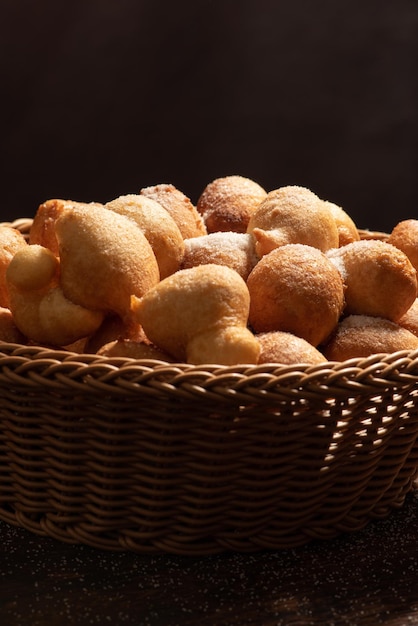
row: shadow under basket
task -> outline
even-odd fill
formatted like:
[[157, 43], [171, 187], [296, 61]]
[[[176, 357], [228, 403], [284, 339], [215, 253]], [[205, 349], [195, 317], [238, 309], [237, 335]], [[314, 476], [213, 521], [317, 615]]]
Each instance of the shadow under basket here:
[[[198, 366], [151, 361], [101, 357], [32, 346], [1, 343], [0, 354], [0, 519], [39, 534], [103, 549], [190, 555], [203, 555], [226, 551], [241, 552], [294, 547], [315, 539], [329, 539], [341, 533], [359, 530], [371, 520], [386, 517], [393, 509], [401, 507], [418, 474], [418, 351], [405, 351], [318, 365]], [[26, 233], [30, 219], [12, 223]]]

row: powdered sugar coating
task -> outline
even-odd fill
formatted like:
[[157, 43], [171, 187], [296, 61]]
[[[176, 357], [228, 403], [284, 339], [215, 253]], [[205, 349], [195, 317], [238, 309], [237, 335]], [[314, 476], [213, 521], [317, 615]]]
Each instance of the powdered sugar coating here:
[[246, 280], [250, 272], [256, 264], [258, 260], [255, 250], [253, 237], [249, 234], [232, 232], [216, 232], [201, 237], [188, 239], [184, 240], [185, 250], [182, 265], [183, 268], [187, 268], [208, 263], [213, 263], [230, 267], [236, 271]]
[[232, 175], [216, 179], [207, 185], [200, 196], [197, 203], [197, 209], [202, 216], [206, 226], [208, 233], [223, 231], [231, 231], [245, 233], [251, 216], [268, 194], [258, 183], [246, 177], [237, 175]]

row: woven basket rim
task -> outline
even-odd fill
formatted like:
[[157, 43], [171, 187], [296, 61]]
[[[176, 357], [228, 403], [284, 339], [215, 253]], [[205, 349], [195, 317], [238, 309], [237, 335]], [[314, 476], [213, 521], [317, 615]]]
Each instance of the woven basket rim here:
[[418, 383], [418, 351], [403, 350], [392, 353], [377, 353], [367, 357], [358, 357], [343, 361], [330, 361], [314, 365], [303, 363], [287, 365], [278, 363], [226, 365], [220, 365], [211, 363], [198, 365], [122, 357], [109, 357], [93, 354], [82, 354], [36, 346], [28, 346], [10, 343], [0, 343], [0, 385], [9, 381], [32, 385], [55, 381], [64, 386], [89, 381], [102, 381], [111, 389], [125, 382], [134, 383], [140, 388], [160, 386], [162, 392], [185, 388], [193, 395], [205, 390], [216, 389], [217, 393], [228, 396], [235, 390], [259, 390], [263, 388], [282, 390], [297, 389], [300, 394], [307, 392], [321, 395], [347, 393], [352, 385], [351, 393], [380, 392], [384, 389], [412, 387]]

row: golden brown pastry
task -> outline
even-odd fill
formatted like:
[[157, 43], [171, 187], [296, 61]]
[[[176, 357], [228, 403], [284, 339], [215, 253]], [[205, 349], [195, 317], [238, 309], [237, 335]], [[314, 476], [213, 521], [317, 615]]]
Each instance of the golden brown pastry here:
[[[49, 249], [57, 256], [59, 255], [58, 243], [55, 231], [55, 223], [65, 208], [71, 208], [81, 204], [77, 201], [58, 199], [50, 199], [40, 205], [37, 210], [33, 219], [29, 234], [29, 243], [40, 245]], [[87, 203], [88, 206], [103, 206], [98, 203]]]
[[250, 272], [256, 264], [258, 260], [255, 250], [253, 237], [249, 234], [245, 233], [227, 232], [210, 233], [205, 236], [191, 238], [184, 240], [185, 250], [181, 268], [184, 269], [200, 265], [211, 263], [227, 266], [237, 271], [244, 280], [246, 280]]
[[99, 349], [97, 353], [102, 356], [113, 357], [119, 357], [137, 359], [157, 360], [167, 362], [172, 362], [173, 360], [170, 356], [149, 343], [125, 339], [120, 339], [107, 343]]
[[36, 343], [58, 346], [66, 346], [83, 338], [94, 332], [101, 325], [104, 315], [98, 311], [93, 311], [73, 303], [65, 297], [59, 285], [59, 261], [50, 250], [36, 244], [26, 246], [15, 254], [7, 269], [6, 277], [10, 296], [10, 309], [16, 326], [22, 334], [30, 340]]
[[339, 245], [339, 235], [337, 225], [331, 210], [319, 197], [307, 188], [296, 186], [286, 186], [269, 192], [264, 200], [254, 212], [250, 219], [247, 231], [255, 236], [256, 244], [256, 252], [260, 257], [283, 245], [299, 243], [312, 246], [324, 252]]
[[8, 225], [0, 225], [0, 307], [8, 308], [10, 303], [6, 279], [6, 274], [8, 266], [14, 255], [18, 250], [27, 247], [26, 240], [20, 231]]
[[340, 272], [346, 287], [345, 295], [346, 301], [345, 314], [369, 315], [386, 318], [393, 321], [398, 321], [410, 307], [417, 296], [417, 283], [416, 272], [406, 255], [395, 247], [385, 242], [377, 240], [361, 240], [328, 252], [327, 256]]
[[387, 242], [395, 246], [407, 255], [414, 268], [418, 271], [418, 219], [408, 219], [400, 222], [394, 227], [387, 240]]
[[228, 267], [212, 264], [208, 264], [181, 270], [162, 281], [140, 299], [134, 298], [134, 308], [137, 318], [149, 340], [156, 346], [176, 359], [194, 364], [211, 363], [230, 365], [241, 363], [257, 363], [260, 349], [258, 342], [247, 327], [249, 304], [249, 294], [245, 282], [238, 273]]
[[37, 244], [27, 245], [15, 253], [7, 269], [6, 274], [7, 281], [13, 285], [17, 289], [22, 292], [37, 291], [54, 286], [58, 285], [59, 281], [60, 264], [59, 259], [49, 249]]
[[196, 207], [198, 211], [202, 216], [208, 232], [211, 233], [220, 231], [246, 233], [250, 217], [259, 205], [265, 198], [267, 193], [258, 183], [246, 177], [235, 175], [214, 179], [205, 187], [198, 200]]
[[25, 344], [27, 341], [26, 337], [20, 332], [15, 323], [10, 309], [4, 307], [0, 307], [0, 342], [21, 344]]
[[249, 275], [247, 282], [251, 300], [249, 321], [256, 333], [280, 330], [290, 332], [317, 346], [326, 340], [337, 324], [344, 307], [344, 287], [340, 273], [320, 250], [303, 244], [289, 244], [278, 248], [263, 257]]
[[60, 281], [63, 292], [69, 300], [88, 309], [117, 314], [124, 318], [129, 314], [132, 295], [141, 296], [159, 282], [159, 270], [156, 258], [150, 244], [140, 229], [128, 218], [100, 206], [80, 205], [63, 211], [56, 221], [55, 226], [61, 263], [61, 276]]
[[161, 205], [167, 210], [176, 223], [184, 239], [208, 234], [202, 218], [195, 207], [187, 196], [173, 185], [169, 184], [159, 184], [140, 189], [140, 194], [157, 201]]
[[411, 306], [401, 318], [397, 322], [399, 325], [413, 333], [414, 335], [418, 336], [418, 299], [416, 299]]
[[55, 233], [55, 222], [68, 202], [61, 199], [51, 199], [39, 205], [33, 220], [29, 234], [29, 243], [40, 245], [49, 249], [57, 256], [59, 255], [58, 244]]
[[106, 203], [105, 208], [112, 210], [133, 220], [142, 231], [151, 245], [159, 266], [161, 280], [178, 270], [184, 254], [184, 242], [181, 232], [171, 215], [156, 201], [139, 194], [127, 194]]
[[334, 335], [323, 351], [329, 361], [344, 361], [348, 359], [359, 357], [367, 357], [374, 354], [385, 353], [391, 353], [402, 350], [413, 350], [418, 349], [418, 337], [406, 329], [387, 319], [362, 315], [351, 315], [341, 321], [338, 326]]
[[325, 205], [329, 208], [336, 222], [339, 238], [338, 246], [340, 247], [352, 242], [360, 240], [360, 234], [355, 223], [346, 211], [339, 206], [329, 201], [324, 201]]
[[324, 355], [315, 347], [304, 339], [291, 333], [280, 331], [273, 331], [265, 333], [261, 333], [255, 336], [260, 343], [261, 351], [258, 364], [273, 363], [278, 363], [288, 365], [301, 363], [314, 364], [319, 364], [327, 361]]

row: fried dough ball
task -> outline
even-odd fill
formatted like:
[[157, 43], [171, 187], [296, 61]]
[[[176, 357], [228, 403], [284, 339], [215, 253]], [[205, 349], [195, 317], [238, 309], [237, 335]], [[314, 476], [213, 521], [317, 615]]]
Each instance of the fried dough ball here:
[[[55, 230], [55, 223], [65, 208], [71, 208], [80, 204], [76, 201], [59, 199], [50, 199], [40, 205], [35, 213], [29, 233], [29, 243], [40, 245], [49, 249], [58, 257], [59, 251]], [[87, 205], [102, 206], [98, 203], [90, 203]]]
[[16, 326], [24, 336], [36, 343], [58, 346], [66, 346], [94, 332], [102, 324], [103, 316], [102, 312], [89, 310], [72, 302], [65, 297], [58, 283], [58, 278], [59, 261], [50, 250], [34, 244], [20, 250], [15, 255], [9, 265], [6, 275], [10, 298], [10, 309]]
[[71, 302], [64, 295], [60, 287], [53, 287], [44, 294], [37, 292], [23, 293], [14, 290], [11, 299], [11, 309], [15, 323], [21, 332], [33, 342], [55, 346], [67, 346], [94, 332], [101, 323], [103, 315], [97, 311], [92, 311]]
[[152, 247], [158, 263], [161, 280], [179, 269], [184, 252], [184, 242], [181, 232], [171, 215], [156, 201], [138, 194], [127, 194], [106, 203], [105, 208], [112, 210], [133, 220], [142, 231]]
[[15, 288], [22, 292], [37, 291], [58, 284], [60, 264], [59, 260], [49, 249], [37, 244], [29, 245], [16, 252], [10, 264], [6, 274], [7, 280], [12, 283]]
[[393, 245], [404, 252], [408, 257], [414, 268], [418, 271], [418, 219], [408, 219], [400, 222], [394, 227], [387, 240], [387, 242]]
[[102, 356], [113, 357], [118, 357], [138, 359], [145, 359], [158, 360], [166, 362], [172, 362], [173, 360], [170, 356], [152, 345], [145, 342], [124, 339], [120, 339], [107, 343], [99, 349], [97, 353]]
[[351, 243], [338, 249], [329, 251], [326, 255], [340, 272], [346, 286], [345, 296], [346, 300], [345, 313], [381, 317], [397, 322], [410, 307], [417, 296], [417, 284], [416, 271], [405, 254], [395, 247], [385, 242], [377, 240], [363, 240]]
[[229, 325], [223, 328], [213, 328], [191, 338], [187, 346], [187, 363], [197, 364], [212, 363], [223, 365], [250, 364], [257, 364], [259, 356], [260, 347], [254, 336], [246, 327], [239, 325]]
[[157, 261], [150, 244], [140, 229], [129, 218], [99, 206], [81, 205], [64, 210], [57, 220], [55, 226], [61, 263], [61, 284], [64, 294], [73, 302], [91, 310], [116, 313], [123, 318], [129, 314], [131, 295], [141, 296], [159, 282], [159, 271]]
[[222, 231], [229, 232], [246, 233], [250, 217], [259, 205], [265, 198], [267, 193], [258, 183], [246, 177], [234, 175], [216, 179], [207, 185], [199, 197], [196, 207], [198, 211], [202, 216], [207, 229], [208, 233]]
[[169, 184], [159, 184], [140, 189], [140, 194], [152, 199], [156, 201], [166, 209], [176, 223], [184, 239], [208, 234], [202, 218], [195, 207], [187, 196], [173, 185]]
[[345, 210], [340, 206], [328, 201], [324, 201], [325, 205], [329, 208], [336, 222], [339, 238], [338, 248], [352, 242], [360, 240], [360, 234], [355, 223]]
[[260, 343], [261, 351], [258, 364], [271, 363], [278, 363], [288, 365], [300, 363], [319, 364], [327, 361], [324, 355], [315, 347], [304, 339], [291, 333], [280, 331], [273, 331], [265, 333], [261, 333], [255, 336]]
[[303, 244], [289, 244], [278, 248], [263, 257], [249, 275], [247, 282], [251, 300], [249, 321], [256, 333], [280, 330], [290, 332], [317, 346], [326, 340], [337, 324], [344, 307], [344, 286], [340, 273], [320, 250]]
[[231, 365], [239, 363], [257, 363], [260, 349], [258, 342], [247, 327], [249, 304], [249, 294], [245, 282], [238, 273], [228, 267], [212, 264], [206, 264], [182, 270], [162, 281], [140, 299], [134, 298], [134, 308], [137, 318], [149, 340], [160, 349], [170, 354], [173, 358], [195, 364], [208, 363]]
[[329, 207], [318, 196], [308, 189], [300, 186], [286, 186], [269, 192], [264, 200], [251, 216], [247, 231], [254, 235], [256, 242], [256, 252], [260, 257], [283, 245], [299, 243], [315, 247], [324, 252], [339, 245], [339, 235], [336, 221]]
[[21, 232], [11, 226], [5, 225], [0, 225], [0, 307], [9, 308], [9, 297], [6, 279], [6, 274], [8, 266], [16, 252], [21, 249], [27, 247], [27, 243]]
[[361, 315], [351, 315], [341, 321], [338, 326], [334, 335], [324, 350], [325, 356], [331, 361], [341, 361], [358, 357], [367, 357], [376, 353], [391, 353], [402, 350], [413, 350], [418, 349], [418, 338], [411, 332], [388, 319]]
[[183, 269], [205, 264], [212, 263], [229, 267], [237, 271], [244, 280], [246, 280], [250, 272], [256, 264], [258, 260], [254, 246], [254, 240], [251, 235], [246, 233], [226, 232], [219, 232], [209, 234], [205, 236], [197, 237], [184, 240], [185, 247], [185, 251], [181, 267]]
[[55, 221], [64, 209], [67, 201], [59, 199], [51, 199], [39, 205], [33, 220], [29, 234], [29, 243], [40, 245], [52, 251], [57, 257], [59, 253], [58, 244], [55, 233]]
[[4, 307], [0, 307], [0, 341], [8, 343], [25, 344], [27, 341], [26, 337], [20, 332], [15, 323], [10, 309]]
[[416, 299], [411, 306], [401, 318], [397, 322], [399, 325], [413, 333], [414, 335], [418, 336], [418, 299]]

